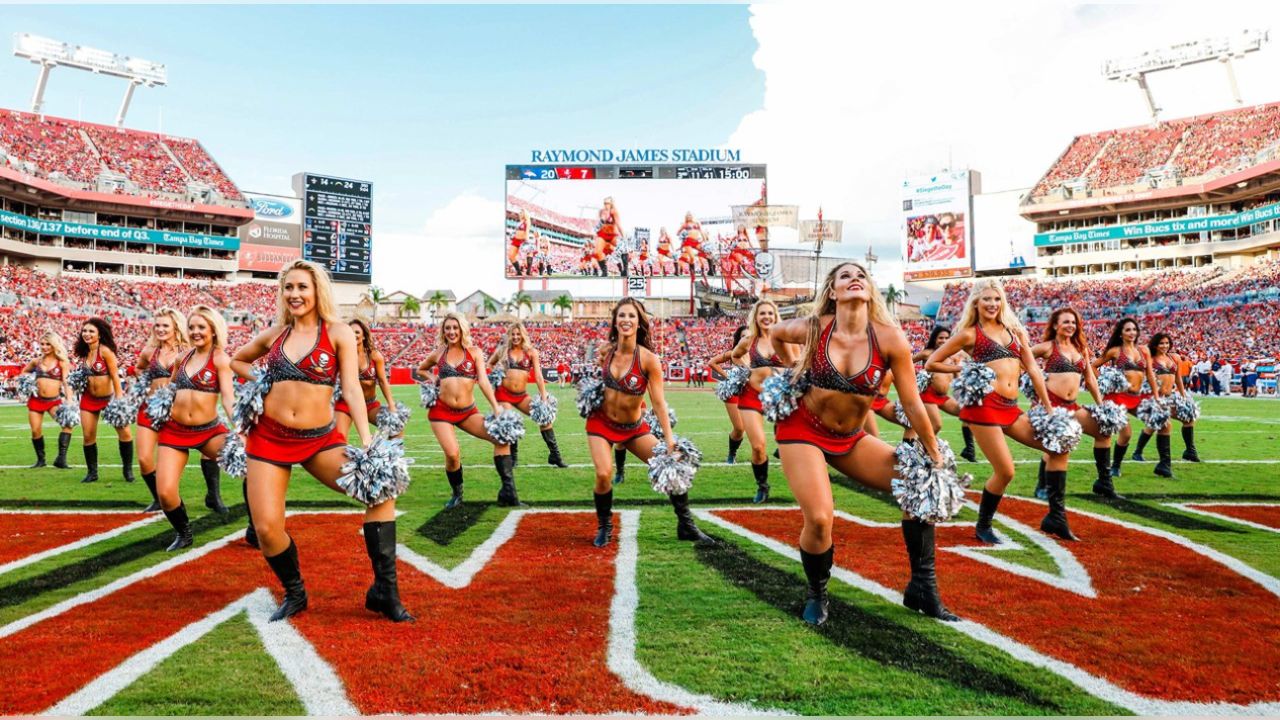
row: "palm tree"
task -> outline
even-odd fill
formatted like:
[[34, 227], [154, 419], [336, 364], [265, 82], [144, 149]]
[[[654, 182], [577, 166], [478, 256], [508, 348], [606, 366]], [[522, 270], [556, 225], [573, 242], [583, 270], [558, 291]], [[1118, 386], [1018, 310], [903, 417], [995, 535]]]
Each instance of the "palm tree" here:
[[533, 302], [529, 295], [522, 291], [518, 291], [507, 301], [507, 310], [518, 316], [521, 308], [528, 307], [531, 312]]
[[412, 317], [420, 315], [421, 306], [418, 299], [410, 295], [405, 298], [400, 308], [400, 313], [402, 318], [406, 316]]
[[885, 291], [884, 296], [885, 301], [891, 314], [896, 317], [896, 307], [908, 294], [905, 289], [899, 290], [891, 283]]
[[562, 294], [554, 299], [553, 306], [558, 312], [558, 314], [562, 317], [568, 312], [572, 310], [572, 298], [567, 294]]
[[385, 291], [378, 286], [371, 285], [368, 290], [367, 294], [374, 306], [373, 313], [373, 322], [377, 323], [378, 312], [382, 301], [386, 296]]
[[482, 305], [486, 318], [500, 313], [501, 308], [494, 298], [486, 294], [483, 298]]
[[441, 291], [437, 289], [427, 300], [427, 304], [432, 310], [433, 314], [438, 318], [441, 309], [447, 306], [449, 301], [446, 295]]

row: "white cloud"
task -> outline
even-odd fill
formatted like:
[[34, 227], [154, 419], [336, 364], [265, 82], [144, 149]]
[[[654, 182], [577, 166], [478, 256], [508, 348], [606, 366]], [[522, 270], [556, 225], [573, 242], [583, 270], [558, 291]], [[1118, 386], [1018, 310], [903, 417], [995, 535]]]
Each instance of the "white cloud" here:
[[419, 232], [380, 232], [375, 242], [374, 283], [389, 291], [403, 290], [418, 295], [428, 289], [453, 289], [460, 297], [480, 287], [491, 293], [501, 293], [507, 282], [501, 279], [504, 208], [501, 203], [467, 191], [431, 213]]

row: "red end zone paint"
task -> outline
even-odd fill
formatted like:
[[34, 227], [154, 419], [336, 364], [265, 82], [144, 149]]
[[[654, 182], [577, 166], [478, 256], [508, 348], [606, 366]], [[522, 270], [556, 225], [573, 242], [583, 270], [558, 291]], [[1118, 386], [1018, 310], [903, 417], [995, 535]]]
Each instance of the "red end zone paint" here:
[[[358, 515], [302, 515], [289, 518], [289, 529], [299, 548], [302, 571], [310, 597], [310, 609], [292, 621], [342, 679], [351, 702], [364, 713], [680, 713], [683, 709], [631, 692], [606, 667], [610, 604], [614, 591], [614, 546], [599, 551], [583, 540], [579, 513], [570, 520], [550, 513], [523, 517], [518, 530], [465, 590], [448, 589], [401, 562], [399, 568], [400, 591], [406, 606], [418, 616], [417, 624], [393, 624], [363, 610], [363, 597], [372, 577], [359, 532]], [[43, 711], [132, 656], [259, 587], [269, 587], [279, 597], [278, 584], [258, 552], [238, 542], [2, 638], [0, 714], [29, 714]]]
[[[1050, 657], [1060, 659], [1131, 692], [1158, 700], [1250, 704], [1280, 700], [1275, 668], [1280, 666], [1280, 597], [1213, 560], [1166, 539], [1074, 513], [1071, 526], [1085, 541], [1063, 544], [1089, 573], [1098, 597], [1093, 599], [1049, 586], [949, 552], [937, 553], [940, 592], [947, 605], [964, 619], [974, 621]], [[870, 527], [835, 519], [836, 564], [885, 587], [902, 590], [910, 577], [907, 557], [898, 526]], [[717, 516], [793, 547], [802, 523], [797, 510], [761, 511], [715, 511]], [[1044, 514], [1043, 505], [1006, 497], [999, 512], [1034, 527]], [[938, 548], [979, 546], [969, 525], [937, 528]]]
[[107, 513], [97, 514], [75, 513], [9, 513], [0, 511], [0, 565], [71, 543], [96, 534], [119, 528], [145, 518], [141, 513]]
[[1275, 529], [1280, 531], [1280, 505], [1245, 505], [1201, 503], [1187, 504], [1186, 507], [1232, 518], [1244, 520]]

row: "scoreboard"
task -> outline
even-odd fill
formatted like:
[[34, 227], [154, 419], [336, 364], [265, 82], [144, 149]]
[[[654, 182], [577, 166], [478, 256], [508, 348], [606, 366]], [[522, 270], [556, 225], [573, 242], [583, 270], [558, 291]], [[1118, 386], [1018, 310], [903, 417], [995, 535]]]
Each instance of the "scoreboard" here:
[[722, 164], [678, 165], [575, 165], [571, 166], [551, 165], [507, 165], [507, 181], [526, 180], [602, 180], [625, 179], [677, 179], [741, 180], [766, 178], [766, 165]]
[[326, 267], [334, 281], [340, 282], [367, 283], [371, 282], [372, 258], [371, 182], [302, 173], [299, 191], [303, 201], [303, 258]]

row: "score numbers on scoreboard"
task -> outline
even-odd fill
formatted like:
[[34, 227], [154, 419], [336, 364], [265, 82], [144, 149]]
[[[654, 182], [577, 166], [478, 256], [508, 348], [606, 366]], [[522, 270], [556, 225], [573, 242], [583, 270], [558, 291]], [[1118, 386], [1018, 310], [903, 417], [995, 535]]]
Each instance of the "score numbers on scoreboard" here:
[[303, 198], [303, 258], [326, 267], [334, 281], [341, 282], [369, 283], [371, 279], [372, 259], [372, 235], [371, 182], [303, 173], [299, 189]]
[[764, 179], [766, 175], [766, 165], [743, 165], [708, 164], [704, 165], [607, 165], [585, 166], [517, 165], [507, 165], [507, 181], [524, 180], [528, 181], [563, 180], [657, 179]]

